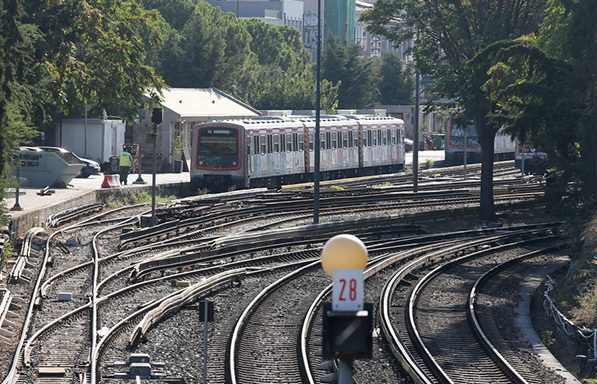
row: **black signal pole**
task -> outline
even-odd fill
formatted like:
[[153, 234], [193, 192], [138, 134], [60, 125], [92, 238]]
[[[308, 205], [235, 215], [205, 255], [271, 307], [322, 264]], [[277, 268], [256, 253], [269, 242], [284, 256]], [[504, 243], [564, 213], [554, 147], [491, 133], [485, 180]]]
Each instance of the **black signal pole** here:
[[321, 100], [320, 93], [320, 79], [321, 65], [320, 61], [321, 51], [321, 0], [318, 0], [318, 22], [317, 26], [318, 30], [317, 37], [317, 76], [316, 93], [316, 121], [314, 143], [314, 201], [314, 208], [313, 223], [316, 224], [319, 222], [319, 193], [320, 165], [320, 104]]

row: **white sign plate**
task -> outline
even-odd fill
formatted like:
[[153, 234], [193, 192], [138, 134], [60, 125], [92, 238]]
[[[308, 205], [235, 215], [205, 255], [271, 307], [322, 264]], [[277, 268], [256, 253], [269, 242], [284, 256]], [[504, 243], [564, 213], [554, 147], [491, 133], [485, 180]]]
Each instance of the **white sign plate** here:
[[333, 274], [333, 287], [332, 308], [336, 311], [358, 311], [363, 310], [364, 296], [364, 288], [363, 269], [334, 269]]

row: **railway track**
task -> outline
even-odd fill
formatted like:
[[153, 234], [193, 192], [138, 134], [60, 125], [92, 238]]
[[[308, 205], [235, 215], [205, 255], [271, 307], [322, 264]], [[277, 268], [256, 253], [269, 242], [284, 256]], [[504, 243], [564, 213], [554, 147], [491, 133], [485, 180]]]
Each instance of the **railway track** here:
[[[46, 241], [45, 257], [39, 257], [41, 272], [34, 288], [26, 327], [5, 383], [96, 382], [118, 382], [126, 375], [134, 378], [127, 363], [133, 352], [151, 356], [155, 376], [175, 382], [198, 382], [200, 374], [195, 367], [206, 357], [209, 377], [214, 382], [252, 383], [277, 381], [294, 382], [320, 380], [329, 372], [316, 369], [324, 362], [316, 354], [317, 323], [311, 320], [319, 318], [329, 279], [318, 266], [319, 249], [328, 238], [339, 232], [353, 233], [365, 240], [375, 261], [367, 278], [368, 300], [375, 303], [381, 295], [383, 284], [401, 264], [442, 244], [453, 244], [486, 234], [467, 232], [425, 235], [420, 225], [404, 225], [404, 219], [413, 220], [417, 215], [436, 220], [477, 209], [478, 195], [458, 188], [439, 192], [436, 187], [416, 196], [396, 189], [376, 188], [375, 194], [360, 188], [323, 194], [322, 221], [316, 228], [309, 223], [309, 193], [243, 192], [220, 198], [210, 197], [183, 201], [158, 211], [159, 225], [153, 228], [137, 228], [148, 207], [138, 206], [92, 217], [83, 222], [56, 230]], [[374, 367], [375, 374], [399, 383], [407, 376], [384, 339], [376, 338], [376, 359], [389, 373]], [[203, 338], [198, 331], [197, 301], [210, 297], [217, 310], [215, 323], [209, 323], [210, 354], [205, 357], [202, 350]], [[520, 191], [496, 195], [497, 206], [505, 209], [513, 203], [536, 204], [535, 192]], [[365, 363], [358, 362], [355, 366], [356, 378]], [[303, 340], [303, 352], [299, 352], [298, 340]], [[303, 298], [295, 294], [300, 290], [306, 292]], [[493, 234], [499, 228], [485, 230]]]
[[[513, 242], [502, 235], [493, 239], [473, 242], [443, 250], [438, 253], [431, 254], [404, 267], [388, 282], [380, 304], [383, 318], [382, 328], [392, 343], [392, 349], [410, 375], [416, 382], [431, 383], [453, 382], [460, 383], [536, 382], [531, 378], [523, 379], [517, 371], [503, 361], [487, 353], [488, 348], [478, 344], [477, 335], [483, 332], [467, 326], [470, 318], [467, 314], [468, 299], [471, 290], [480, 275], [503, 261], [529, 252], [529, 248], [542, 248], [532, 243], [549, 241], [557, 243], [561, 241], [560, 236]], [[451, 261], [442, 263], [427, 273], [429, 260], [439, 260], [467, 251], [465, 256], [454, 257]]]

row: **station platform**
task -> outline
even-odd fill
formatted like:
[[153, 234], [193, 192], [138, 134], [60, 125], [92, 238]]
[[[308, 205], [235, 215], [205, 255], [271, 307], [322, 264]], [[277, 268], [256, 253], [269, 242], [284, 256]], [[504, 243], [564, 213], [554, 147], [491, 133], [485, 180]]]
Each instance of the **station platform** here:
[[[48, 194], [40, 195], [41, 189], [32, 187], [20, 187], [18, 203], [22, 210], [12, 210], [16, 202], [16, 195], [14, 189], [9, 190], [6, 198], [2, 201], [4, 209], [9, 210], [6, 214], [10, 220], [10, 229], [13, 236], [23, 236], [31, 227], [44, 227], [47, 217], [73, 208], [95, 203], [104, 203], [109, 196], [133, 194], [143, 192], [151, 193], [152, 187], [152, 174], [144, 173], [141, 177], [145, 184], [135, 183], [138, 179], [138, 174], [128, 174], [128, 185], [117, 185], [111, 188], [102, 188], [105, 178], [103, 174], [90, 176], [86, 178], [73, 178], [66, 188], [51, 188]], [[181, 173], [162, 173], [156, 174], [156, 193], [163, 195], [174, 195], [182, 182], [190, 183], [190, 176], [188, 172]]]

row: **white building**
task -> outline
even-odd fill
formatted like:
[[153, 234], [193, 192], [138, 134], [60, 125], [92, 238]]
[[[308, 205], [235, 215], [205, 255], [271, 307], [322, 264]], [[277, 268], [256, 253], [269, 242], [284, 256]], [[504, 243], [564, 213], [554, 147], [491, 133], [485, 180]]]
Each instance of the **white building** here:
[[[192, 141], [192, 127], [196, 124], [216, 120], [236, 119], [256, 117], [260, 115], [259, 111], [231, 96], [215, 88], [171, 88], [163, 91], [163, 97], [159, 107], [162, 107], [162, 123], [158, 126], [152, 122], [152, 108], [145, 109], [144, 118], [133, 125], [133, 139], [131, 144], [139, 144], [144, 158], [142, 167], [146, 171], [150, 169], [153, 157], [153, 133], [155, 128], [157, 132], [156, 147], [157, 171], [168, 172], [172, 171], [175, 159], [186, 161], [187, 169], [190, 165], [190, 161]], [[143, 136], [138, 137], [141, 131]]]
[[86, 119], [82, 118], [77, 119], [67, 118], [61, 119], [56, 125], [52, 134], [53, 140], [46, 144], [64, 148], [75, 153], [81, 157], [88, 158], [102, 163], [108, 161], [111, 156], [118, 156], [122, 150], [124, 144], [126, 123], [122, 119], [109, 117], [105, 119], [91, 118]]

